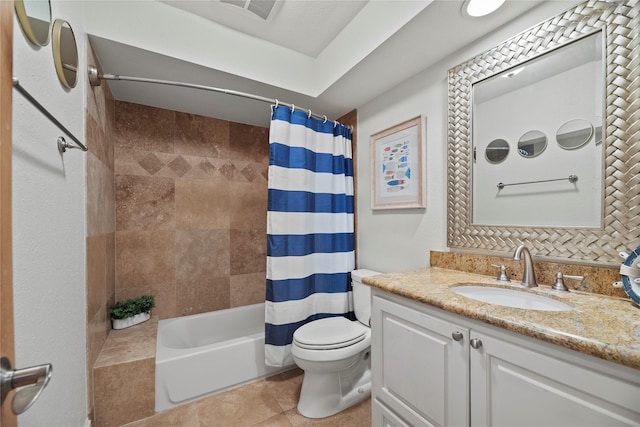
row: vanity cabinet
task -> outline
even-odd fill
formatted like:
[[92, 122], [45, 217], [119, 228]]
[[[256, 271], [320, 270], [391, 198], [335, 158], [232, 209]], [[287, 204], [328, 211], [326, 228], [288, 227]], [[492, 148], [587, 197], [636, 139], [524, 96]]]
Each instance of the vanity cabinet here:
[[[399, 426], [405, 425], [420, 426], [461, 426], [468, 424], [469, 391], [469, 367], [468, 358], [469, 350], [468, 329], [453, 322], [437, 318], [421, 310], [411, 309], [388, 299], [375, 296], [373, 300], [372, 313], [372, 358], [374, 406], [374, 425]], [[383, 404], [400, 417], [395, 421], [383, 411], [378, 415], [379, 404]]]
[[372, 407], [372, 426], [505, 426], [640, 426], [640, 371], [595, 358], [446, 312], [414, 301], [374, 289], [372, 304], [372, 364], [373, 374]]

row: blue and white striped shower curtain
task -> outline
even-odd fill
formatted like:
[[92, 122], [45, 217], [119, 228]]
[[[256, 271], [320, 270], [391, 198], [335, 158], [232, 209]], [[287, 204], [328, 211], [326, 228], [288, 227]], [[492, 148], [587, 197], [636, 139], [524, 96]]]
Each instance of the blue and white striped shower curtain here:
[[294, 363], [290, 351], [294, 331], [307, 322], [330, 316], [344, 316], [353, 319], [350, 278], [350, 273], [354, 268], [354, 214], [352, 146], [350, 129], [340, 124], [316, 119], [299, 110], [293, 112], [287, 106], [276, 106], [273, 110], [270, 131], [270, 161], [268, 173], [267, 254], [267, 277], [265, 315], [265, 358], [268, 366], [286, 366]]

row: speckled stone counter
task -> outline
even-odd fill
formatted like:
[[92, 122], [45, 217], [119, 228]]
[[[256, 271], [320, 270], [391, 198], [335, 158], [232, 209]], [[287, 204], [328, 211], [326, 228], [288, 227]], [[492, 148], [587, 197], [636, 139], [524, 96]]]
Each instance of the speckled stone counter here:
[[[636, 369], [640, 369], [640, 307], [631, 301], [626, 299], [574, 291], [567, 293], [551, 291], [550, 287], [541, 285], [533, 290], [523, 289], [518, 282], [502, 283], [491, 277], [458, 271], [432, 267], [413, 271], [388, 274], [364, 278], [363, 282], [373, 287], [445, 310], [461, 316], [479, 321]], [[541, 311], [506, 307], [477, 301], [454, 293], [450, 288], [460, 284], [469, 284], [501, 287], [538, 294], [561, 301], [574, 307], [569, 311]]]

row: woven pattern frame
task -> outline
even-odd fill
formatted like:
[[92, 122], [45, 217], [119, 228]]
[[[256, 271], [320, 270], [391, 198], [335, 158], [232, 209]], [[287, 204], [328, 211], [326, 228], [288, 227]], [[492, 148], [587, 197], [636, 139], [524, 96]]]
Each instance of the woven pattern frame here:
[[[617, 252], [631, 250], [640, 245], [640, 0], [612, 1], [590, 0], [552, 18], [449, 70], [448, 77], [448, 147], [447, 242], [449, 247], [473, 251], [511, 253], [520, 243], [527, 243], [534, 255], [550, 259], [578, 261], [603, 265], [619, 265], [621, 261]], [[569, 228], [472, 225], [471, 220], [471, 171], [472, 155], [471, 132], [471, 88], [474, 83], [596, 31], [602, 31], [606, 46], [605, 61], [606, 106], [605, 111], [603, 195], [602, 228]]]

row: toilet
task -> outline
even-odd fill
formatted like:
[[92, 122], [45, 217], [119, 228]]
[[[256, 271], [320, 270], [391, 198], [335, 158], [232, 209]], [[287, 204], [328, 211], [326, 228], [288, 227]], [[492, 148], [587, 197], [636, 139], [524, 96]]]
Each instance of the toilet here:
[[361, 269], [352, 271], [351, 275], [354, 310], [357, 320], [352, 322], [344, 317], [330, 317], [313, 321], [302, 326], [294, 332], [291, 350], [294, 361], [305, 372], [298, 407], [299, 413], [308, 418], [324, 418], [337, 413], [369, 397], [371, 393], [371, 365], [370, 356], [371, 334], [370, 326], [371, 308], [371, 292], [369, 286], [362, 284], [362, 278], [381, 274], [374, 271]]

